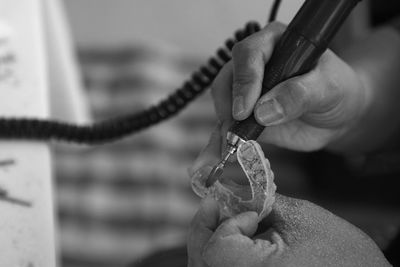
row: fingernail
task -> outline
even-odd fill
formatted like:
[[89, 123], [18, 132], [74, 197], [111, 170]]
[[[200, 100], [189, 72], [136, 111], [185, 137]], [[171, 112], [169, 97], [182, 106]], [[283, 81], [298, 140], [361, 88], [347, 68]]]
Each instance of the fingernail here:
[[233, 105], [233, 116], [237, 118], [241, 116], [245, 111], [244, 103], [244, 99], [243, 96], [237, 96], [234, 98]]
[[274, 97], [273, 99], [269, 99], [263, 102], [256, 108], [255, 113], [255, 114], [260, 122], [264, 125], [269, 126], [267, 125], [272, 125], [277, 123], [284, 118], [284, 111], [282, 107]]
[[188, 168], [188, 172], [189, 176], [193, 176], [195, 173], [200, 171], [201, 169], [207, 167], [205, 166], [209, 166], [208, 162], [207, 162], [205, 158], [204, 160], [201, 153], [196, 160], [194, 162], [191, 167]]
[[201, 182], [203, 184], [205, 184], [207, 179], [211, 172], [213, 168], [213, 166], [207, 165], [199, 167], [197, 170], [194, 171], [190, 177], [193, 180], [197, 180]]
[[213, 167], [209, 166], [204, 166], [197, 171], [192, 175], [190, 176], [192, 189], [196, 194], [202, 198], [204, 198], [208, 193], [208, 188], [206, 187], [206, 183], [209, 175]]
[[201, 152], [192, 164], [193, 165], [188, 168], [188, 172], [189, 176], [193, 176], [196, 172], [204, 166], [204, 160], [201, 158], [202, 154]]

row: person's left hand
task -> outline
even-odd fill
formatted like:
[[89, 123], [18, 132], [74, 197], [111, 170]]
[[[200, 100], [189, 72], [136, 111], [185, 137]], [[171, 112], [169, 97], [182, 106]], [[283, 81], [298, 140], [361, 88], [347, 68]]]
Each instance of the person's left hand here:
[[[253, 212], [246, 212], [220, 223], [218, 204], [210, 198], [203, 200], [201, 207], [192, 222], [188, 239], [188, 267], [237, 267], [276, 266], [317, 267], [321, 266], [328, 267], [339, 266], [382, 267], [390, 265], [374, 242], [362, 231], [349, 223], [326, 210], [314, 204], [307, 201], [290, 198], [277, 194], [273, 209], [269, 216], [260, 223], [257, 214]], [[257, 230], [262, 233], [254, 236]], [[264, 228], [261, 232], [258, 228]]]

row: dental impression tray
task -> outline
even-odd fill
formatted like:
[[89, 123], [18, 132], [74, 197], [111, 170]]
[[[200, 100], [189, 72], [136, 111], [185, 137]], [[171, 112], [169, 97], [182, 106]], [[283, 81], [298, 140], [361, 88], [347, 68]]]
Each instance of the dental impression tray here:
[[212, 168], [204, 168], [194, 174], [192, 178], [192, 190], [201, 197], [212, 196], [219, 203], [221, 218], [231, 217], [240, 213], [248, 211], [253, 211], [257, 212], [260, 218], [264, 218], [271, 211], [275, 198], [276, 185], [274, 183], [274, 175], [270, 167], [269, 161], [265, 157], [260, 145], [254, 141], [247, 141], [239, 146], [236, 154], [238, 162], [246, 175], [249, 183], [245, 185], [240, 185], [231, 181], [227, 184], [217, 180], [213, 185], [207, 188], [205, 182]]

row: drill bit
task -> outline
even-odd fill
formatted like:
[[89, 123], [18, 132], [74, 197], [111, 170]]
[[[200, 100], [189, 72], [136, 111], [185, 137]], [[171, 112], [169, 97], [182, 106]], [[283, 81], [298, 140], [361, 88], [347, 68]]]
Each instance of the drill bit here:
[[227, 152], [224, 158], [213, 168], [206, 181], [206, 187], [209, 187], [213, 185], [223, 173], [223, 169], [227, 161], [231, 155], [231, 153]]
[[206, 181], [206, 187], [210, 187], [211, 186], [219, 179], [223, 172], [226, 163], [230, 157], [231, 155], [235, 154], [238, 148], [241, 144], [245, 142], [243, 139], [229, 131], [227, 134], [227, 148], [224, 156], [222, 160], [213, 168]]

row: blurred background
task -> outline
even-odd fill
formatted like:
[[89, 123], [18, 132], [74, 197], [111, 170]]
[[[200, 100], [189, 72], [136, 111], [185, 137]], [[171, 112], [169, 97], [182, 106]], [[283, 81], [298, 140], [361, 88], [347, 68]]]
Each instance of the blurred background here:
[[[152, 128], [113, 144], [95, 148], [73, 149], [61, 146], [56, 149], [55, 171], [60, 231], [60, 243], [62, 267], [121, 266], [136, 262], [133, 266], [185, 266], [185, 247], [186, 232], [191, 219], [196, 211], [199, 199], [191, 190], [187, 170], [205, 144], [216, 121], [211, 97], [208, 91], [177, 116]], [[85, 91], [93, 120], [99, 120], [141, 110], [156, 103], [178, 87], [223, 44], [226, 38], [231, 37], [236, 29], [243, 27], [247, 21], [254, 20], [264, 25], [267, 19], [272, 0], [241, 1], [237, 0], [206, 0], [200, 1], [184, 0], [64, 0], [65, 9], [77, 50], [76, 54], [82, 74]], [[377, 160], [367, 164], [364, 158], [342, 158], [322, 152], [309, 154], [295, 153], [265, 145], [265, 153], [271, 163], [279, 193], [312, 200], [363, 229], [384, 249], [396, 234], [400, 225], [399, 198], [395, 190], [396, 178], [399, 170]], [[278, 17], [280, 21], [288, 23], [303, 1], [283, 1]], [[349, 20], [350, 36], [357, 35], [358, 20]], [[391, 155], [391, 162], [396, 162], [399, 156]], [[239, 170], [231, 169], [228, 174], [233, 175]]]

